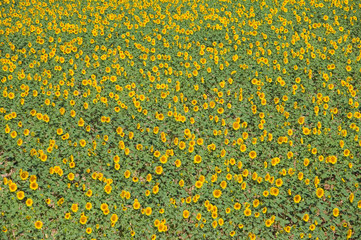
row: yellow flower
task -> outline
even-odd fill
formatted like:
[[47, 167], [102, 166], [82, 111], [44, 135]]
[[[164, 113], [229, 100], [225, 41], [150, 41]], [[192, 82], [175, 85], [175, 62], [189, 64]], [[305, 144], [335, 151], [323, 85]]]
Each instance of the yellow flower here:
[[246, 208], [244, 211], [244, 215], [246, 216], [250, 216], [252, 212], [249, 208]]
[[314, 231], [316, 227], [314, 224], [311, 224], [309, 228], [311, 231]]
[[124, 174], [125, 178], [129, 178], [131, 173], [130, 172], [129, 170], [126, 170]]
[[265, 223], [266, 227], [270, 227], [272, 224], [273, 223], [272, 220], [268, 219], [265, 221]]
[[239, 203], [235, 203], [234, 205], [234, 209], [239, 210], [241, 208], [241, 204]]
[[104, 191], [108, 194], [110, 194], [112, 190], [112, 189], [111, 185], [107, 184], [104, 188]]
[[184, 180], [182, 178], [179, 182], [180, 187], [183, 187], [184, 185]]
[[339, 209], [338, 208], [334, 208], [333, 210], [333, 214], [335, 217], [339, 216]]
[[163, 170], [162, 166], [157, 166], [155, 170], [158, 175], [162, 174]]
[[191, 213], [187, 210], [184, 210], [183, 213], [183, 217], [185, 218], [189, 218], [190, 214]]
[[42, 222], [38, 220], [37, 222], [36, 220], [35, 224], [34, 222], [35, 228], [40, 229], [42, 228], [43, 224]]
[[272, 187], [270, 191], [270, 194], [274, 196], [278, 196], [279, 192], [279, 189], [277, 188]]
[[233, 128], [234, 130], [238, 130], [240, 127], [240, 126], [239, 122], [234, 122], [233, 124]]
[[300, 195], [296, 195], [294, 198], [294, 201], [295, 203], [299, 203], [301, 200], [301, 196]]
[[9, 183], [9, 188], [10, 192], [15, 192], [17, 189], [17, 185], [15, 183], [11, 183], [10, 185]]
[[311, 130], [308, 128], [303, 128], [303, 134], [308, 135], [310, 134]]
[[199, 164], [202, 160], [202, 157], [200, 155], [196, 155], [194, 158], [194, 162], [195, 164]]
[[255, 151], [251, 151], [249, 154], [249, 157], [252, 159], [256, 158], [257, 154]]
[[247, 148], [245, 144], [242, 144], [240, 147], [241, 152], [245, 152]]
[[69, 173], [68, 175], [68, 179], [71, 181], [74, 180], [74, 174], [73, 173]]
[[167, 162], [168, 158], [166, 155], [164, 155], [160, 158], [160, 162], [164, 164]]
[[324, 195], [324, 190], [321, 188], [317, 188], [316, 193], [317, 197], [320, 198]]
[[140, 204], [137, 199], [135, 199], [133, 204], [133, 208], [135, 209], [139, 209], [140, 208]]
[[201, 188], [203, 184], [201, 181], [196, 181], [195, 185], [197, 188]]
[[308, 158], [305, 158], [304, 161], [304, 166], [308, 166], [310, 162]]
[[151, 207], [147, 207], [145, 210], [145, 214], [148, 216], [151, 215], [152, 211]]
[[221, 190], [217, 189], [213, 191], [213, 195], [215, 198], [219, 198], [220, 197], [222, 193]]
[[85, 225], [87, 221], [87, 217], [84, 215], [83, 214], [80, 218], [79, 222], [84, 225], [84, 223]]
[[111, 218], [110, 219], [112, 223], [116, 223], [118, 220], [118, 216], [116, 214], [112, 214]]
[[277, 179], [276, 181], [276, 185], [277, 187], [281, 187], [283, 184], [283, 180], [281, 179]]
[[24, 199], [25, 195], [23, 191], [19, 191], [18, 193], [17, 191], [17, 198], [20, 200]]
[[309, 218], [309, 216], [310, 215], [306, 214], [303, 216], [303, 220], [306, 222], [308, 222]]
[[90, 210], [92, 208], [92, 204], [89, 202], [87, 202], [86, 207], [87, 210]]
[[78, 210], [78, 204], [72, 204], [71, 210], [74, 212], [77, 212]]
[[30, 198], [29, 197], [26, 201], [26, 205], [29, 207], [32, 206], [33, 202], [34, 201]]

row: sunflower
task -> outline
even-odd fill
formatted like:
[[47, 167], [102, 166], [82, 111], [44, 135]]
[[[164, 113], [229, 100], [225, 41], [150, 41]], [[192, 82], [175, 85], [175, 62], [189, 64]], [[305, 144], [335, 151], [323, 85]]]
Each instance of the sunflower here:
[[152, 175], [149, 173], [146, 178], [146, 179], [149, 183], [152, 179]]
[[15, 138], [17, 136], [17, 132], [16, 131], [12, 131], [11, 136], [13, 138]]
[[[152, 208], [150, 207], [148, 207], [144, 209], [144, 212], [148, 217], [151, 213], [152, 215]], [[142, 212], [143, 214], [143, 209]]]
[[306, 214], [303, 216], [303, 220], [306, 222], [308, 222], [309, 218], [309, 216], [310, 215]]
[[313, 148], [311, 152], [313, 153], [311, 154], [317, 154], [317, 149], [315, 148]]
[[129, 178], [131, 174], [129, 170], [126, 170], [124, 173], [125, 178]]
[[39, 219], [37, 222], [36, 220], [35, 224], [34, 222], [35, 228], [40, 229], [42, 228], [43, 224]]
[[267, 197], [269, 195], [269, 191], [263, 191], [263, 196]]
[[239, 122], [234, 122], [233, 124], [233, 128], [234, 130], [238, 130], [240, 127], [240, 126]]
[[92, 195], [92, 190], [90, 189], [86, 192], [86, 196], [91, 197]]
[[203, 184], [201, 181], [196, 181], [195, 185], [197, 188], [201, 188]]
[[87, 234], [91, 234], [92, 232], [92, 228], [88, 227], [87, 229], [86, 227], [86, 232]]
[[106, 203], [102, 203], [100, 208], [101, 208], [102, 211], [106, 211], [104, 210], [108, 209], [108, 205]]
[[314, 231], [316, 227], [314, 224], [311, 224], [309, 228], [311, 231]]
[[352, 234], [352, 229], [349, 229], [347, 232], [347, 239], [351, 238]]
[[84, 223], [85, 225], [87, 221], [87, 217], [84, 215], [82, 215], [79, 220], [80, 223], [84, 225]]
[[278, 196], [279, 192], [279, 189], [277, 188], [272, 187], [270, 191], [270, 194], [274, 196]]
[[221, 190], [217, 189], [213, 191], [213, 195], [215, 198], [219, 198], [220, 197], [222, 193]]
[[294, 201], [295, 203], [299, 203], [301, 200], [301, 196], [300, 195], [296, 195], [294, 198]]
[[308, 166], [310, 162], [308, 158], [305, 158], [304, 161], [304, 166]]
[[24, 199], [25, 195], [23, 191], [19, 191], [18, 193], [17, 191], [17, 198], [20, 200]]
[[110, 212], [110, 210], [108, 209], [104, 210], [103, 213], [104, 215], [108, 215]]
[[223, 226], [224, 222], [225, 221], [221, 218], [219, 218], [218, 222], [220, 226]]
[[120, 168], [120, 164], [116, 163], [114, 166], [114, 169], [119, 170]]
[[26, 201], [26, 205], [29, 207], [32, 206], [33, 202], [34, 201], [30, 198], [29, 197]]
[[317, 197], [320, 198], [324, 195], [324, 190], [321, 188], [317, 188], [316, 193]]
[[267, 219], [265, 222], [266, 227], [270, 227], [272, 224], [273, 223], [271, 219]]
[[246, 216], [250, 216], [252, 212], [249, 208], [246, 208], [244, 211], [244, 215]]
[[243, 143], [240, 147], [241, 152], [245, 152], [247, 148], [248, 147], [244, 144]]
[[78, 204], [72, 204], [71, 209], [73, 212], [77, 212], [78, 210]]
[[10, 192], [15, 192], [17, 189], [17, 185], [15, 183], [11, 183], [10, 185], [9, 183], [9, 188]]
[[159, 192], [159, 188], [158, 185], [155, 185], [152, 190], [154, 194], [157, 194]]
[[133, 208], [135, 209], [139, 209], [140, 208], [140, 204], [137, 199], [135, 199], [133, 204]]
[[187, 210], [184, 210], [183, 213], [183, 217], [185, 218], [189, 218], [190, 214], [191, 213]]
[[162, 166], [157, 166], [155, 170], [155, 171], [158, 175], [162, 174], [163, 170]]
[[241, 208], [241, 204], [239, 203], [235, 203], [234, 205], [234, 209], [239, 210]]
[[87, 202], [86, 206], [85, 206], [87, 210], [91, 210], [92, 206], [92, 203], [88, 202]]
[[277, 179], [276, 181], [276, 185], [277, 187], [281, 187], [283, 184], [283, 180], [281, 179]]
[[110, 194], [112, 190], [112, 189], [111, 185], [107, 184], [104, 188], [104, 191], [108, 194]]
[[110, 219], [112, 223], [116, 223], [118, 220], [118, 216], [116, 214], [112, 214], [111, 218]]
[[194, 158], [194, 162], [195, 164], [199, 164], [202, 160], [202, 157], [200, 155], [196, 155]]
[[351, 204], [354, 200], [354, 193], [351, 193], [349, 196], [349, 200]]
[[255, 151], [251, 151], [249, 154], [249, 157], [252, 159], [256, 158], [257, 154]]
[[257, 208], [260, 203], [261, 202], [257, 199], [256, 198], [253, 202], [254, 209], [255, 208]]
[[69, 173], [68, 175], [68, 179], [71, 181], [74, 180], [74, 176], [75, 177], [73, 173]]
[[333, 210], [333, 214], [335, 217], [339, 216], [339, 209], [338, 208], [334, 208]]
[[163, 164], [165, 164], [167, 162], [168, 158], [166, 155], [164, 155], [160, 158], [160, 162]]
[[308, 128], [303, 128], [303, 134], [308, 135], [310, 134], [311, 130]]
[[227, 182], [226, 181], [222, 181], [220, 185], [222, 189], [225, 189], [227, 186]]
[[215, 219], [212, 223], [212, 227], [215, 228], [216, 228], [218, 224], [216, 220]]

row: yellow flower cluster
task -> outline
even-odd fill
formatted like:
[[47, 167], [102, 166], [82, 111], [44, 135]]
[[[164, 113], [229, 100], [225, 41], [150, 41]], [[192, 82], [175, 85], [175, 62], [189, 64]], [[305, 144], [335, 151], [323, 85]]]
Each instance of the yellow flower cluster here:
[[4, 240], [19, 236], [36, 238], [95, 239], [186, 239], [229, 239], [319, 238], [325, 236], [353, 239], [361, 234], [357, 224], [361, 210], [361, 197], [359, 189], [360, 150], [361, 142], [359, 131], [361, 117], [359, 100], [361, 63], [361, 41], [359, 36], [361, 4], [351, 0], [329, 1], [189, 1], [108, 1], [98, 0], [80, 1], [6, 0], [1, 2], [0, 27], [0, 132], [0, 170], [2, 178], [1, 195], [1, 225]]

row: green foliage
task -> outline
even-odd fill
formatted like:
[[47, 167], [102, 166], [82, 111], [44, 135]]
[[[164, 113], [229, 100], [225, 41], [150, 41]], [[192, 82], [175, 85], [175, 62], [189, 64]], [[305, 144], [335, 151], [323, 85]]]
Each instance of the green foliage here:
[[0, 187], [0, 239], [294, 239], [360, 239], [361, 196], [359, 186], [361, 177], [359, 128], [361, 115], [359, 103], [361, 44], [359, 35], [361, 6], [357, 1], [181, 1], [21, 1], [7, 0], [0, 2], [0, 172], [2, 180]]

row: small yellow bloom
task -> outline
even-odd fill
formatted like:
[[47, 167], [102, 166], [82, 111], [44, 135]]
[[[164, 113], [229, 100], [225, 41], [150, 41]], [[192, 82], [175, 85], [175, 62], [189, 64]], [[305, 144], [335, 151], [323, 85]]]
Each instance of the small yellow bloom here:
[[333, 214], [335, 217], [339, 216], [339, 209], [338, 208], [334, 208], [333, 210]]
[[42, 228], [43, 224], [42, 222], [38, 220], [37, 222], [36, 220], [35, 224], [34, 222], [35, 228], [40, 229]]
[[188, 210], [184, 210], [183, 213], [183, 217], [185, 218], [189, 218], [189, 216], [190, 214]]

